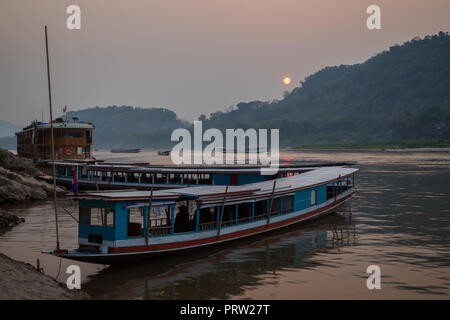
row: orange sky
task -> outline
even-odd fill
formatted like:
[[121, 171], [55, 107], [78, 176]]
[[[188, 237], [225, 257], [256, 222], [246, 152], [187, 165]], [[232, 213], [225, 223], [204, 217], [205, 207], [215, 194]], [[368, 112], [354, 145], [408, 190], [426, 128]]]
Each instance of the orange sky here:
[[[66, 103], [70, 110], [98, 105], [130, 105], [148, 107], [166, 107], [176, 112], [180, 117], [191, 120], [203, 113], [208, 114], [243, 101], [280, 99], [284, 90], [293, 88], [306, 76], [326, 66], [361, 62], [396, 43], [401, 43], [414, 37], [450, 30], [450, 0], [391, 0], [387, 1], [345, 0], [317, 0], [313, 1], [289, 0], [167, 0], [127, 1], [105, 0], [73, 1], [51, 0], [1, 0], [0, 5], [0, 119], [22, 125], [48, 112], [43, 25], [48, 24], [55, 111], [57, 115]], [[71, 4], [80, 5], [82, 12], [82, 27], [80, 31], [66, 29], [66, 7]], [[371, 4], [378, 4], [382, 11], [382, 30], [367, 30], [365, 9]], [[291, 85], [284, 86], [281, 79], [288, 74], [292, 79]]]

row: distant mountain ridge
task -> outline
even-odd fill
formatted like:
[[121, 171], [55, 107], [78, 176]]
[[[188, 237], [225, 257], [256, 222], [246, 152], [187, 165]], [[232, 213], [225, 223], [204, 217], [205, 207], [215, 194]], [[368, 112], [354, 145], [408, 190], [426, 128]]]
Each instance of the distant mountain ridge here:
[[21, 130], [22, 128], [7, 121], [1, 120], [0, 121], [0, 137], [10, 137], [15, 135], [15, 132], [17, 132]]

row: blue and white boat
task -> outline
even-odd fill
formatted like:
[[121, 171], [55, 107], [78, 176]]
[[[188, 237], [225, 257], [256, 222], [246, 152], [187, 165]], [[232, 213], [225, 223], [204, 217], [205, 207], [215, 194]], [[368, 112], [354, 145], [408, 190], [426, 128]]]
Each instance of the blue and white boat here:
[[125, 263], [157, 255], [189, 250], [239, 239], [266, 232], [315, 218], [332, 212], [351, 198], [355, 193], [355, 175], [359, 169], [341, 166], [317, 168], [296, 175], [237, 186], [209, 185], [153, 191], [134, 191], [82, 193], [72, 196], [79, 204], [78, 248], [71, 250], [56, 250], [48, 253], [65, 258], [87, 262], [107, 264]]

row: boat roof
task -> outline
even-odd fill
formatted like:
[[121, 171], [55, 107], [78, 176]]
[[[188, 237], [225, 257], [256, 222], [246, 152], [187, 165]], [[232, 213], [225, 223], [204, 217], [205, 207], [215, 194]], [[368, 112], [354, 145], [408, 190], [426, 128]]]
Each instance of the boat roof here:
[[[53, 122], [53, 128], [56, 129], [94, 129], [94, 125], [90, 123], [82, 121], [76, 122], [69, 122], [63, 121], [65, 122]], [[35, 125], [31, 125], [23, 129], [23, 131], [25, 131], [37, 129], [50, 129], [51, 127], [50, 123], [44, 122], [36, 122]]]
[[[111, 163], [91, 164], [72, 162], [55, 162], [56, 165], [63, 166], [85, 166], [88, 170], [107, 171], [120, 171], [132, 173], [181, 173], [185, 174], [216, 173], [225, 174], [229, 173], [250, 174], [259, 174], [261, 170], [265, 166], [245, 165], [223, 166], [174, 166], [152, 165], [145, 163]], [[296, 165], [280, 165], [278, 171], [281, 172], [292, 172], [307, 171], [326, 166], [350, 166], [355, 165], [355, 162], [337, 162], [333, 163], [321, 163], [317, 164], [308, 163]]]
[[[360, 169], [344, 167], [322, 167], [298, 175], [255, 183], [238, 186], [228, 186], [227, 199], [232, 200], [240, 199], [257, 198], [271, 195], [275, 181], [275, 194], [289, 193], [334, 181], [356, 173]], [[222, 201], [225, 195], [226, 186], [212, 185], [203, 185], [205, 186], [189, 187], [174, 189], [153, 191], [153, 201], [164, 200], [171, 200], [194, 199], [203, 203], [214, 203]], [[150, 201], [150, 191], [126, 191], [124, 192], [110, 192], [102, 193], [98, 192], [92, 193], [82, 193], [72, 196], [76, 199], [94, 199], [110, 201]]]

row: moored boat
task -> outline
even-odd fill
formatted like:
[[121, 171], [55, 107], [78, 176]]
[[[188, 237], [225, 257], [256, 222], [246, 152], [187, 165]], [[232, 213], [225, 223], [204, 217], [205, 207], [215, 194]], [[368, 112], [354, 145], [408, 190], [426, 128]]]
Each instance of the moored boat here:
[[333, 211], [351, 198], [355, 192], [355, 174], [359, 169], [346, 167], [325, 167], [314, 169], [297, 175], [237, 186], [202, 186], [150, 192], [146, 191], [110, 192], [85, 193], [74, 195], [79, 204], [79, 248], [72, 250], [61, 250], [46, 252], [60, 257], [87, 262], [107, 264], [123, 263], [146, 258], [159, 254], [182, 251], [221, 243], [263, 233], [324, 215]]
[[144, 163], [79, 162], [65, 161], [55, 163], [57, 183], [71, 188], [75, 176], [80, 190], [99, 189], [136, 189], [141, 190], [178, 188], [199, 185], [240, 185], [274, 179], [302, 173], [322, 166], [335, 166], [354, 165], [354, 162], [319, 163], [307, 163], [300, 165], [280, 165], [278, 173], [273, 175], [260, 175], [261, 166], [251, 166], [247, 165], [239, 166], [156, 166]]
[[138, 153], [142, 150], [138, 148], [139, 149], [111, 149], [110, 152], [113, 153]]
[[170, 150], [166, 150], [164, 151], [160, 151], [159, 150], [158, 155], [163, 156], [169, 156], [171, 151]]

